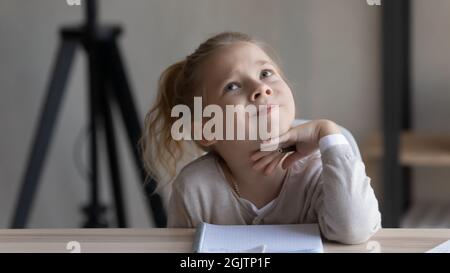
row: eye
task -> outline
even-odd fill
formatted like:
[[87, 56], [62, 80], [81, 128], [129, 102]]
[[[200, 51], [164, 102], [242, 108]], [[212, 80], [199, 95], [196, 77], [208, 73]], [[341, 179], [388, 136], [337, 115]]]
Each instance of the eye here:
[[261, 76], [262, 78], [266, 78], [272, 76], [274, 74], [272, 70], [268, 69], [266, 69], [261, 72]]
[[230, 83], [225, 86], [225, 91], [235, 91], [236, 89], [240, 87], [238, 83], [234, 82]]

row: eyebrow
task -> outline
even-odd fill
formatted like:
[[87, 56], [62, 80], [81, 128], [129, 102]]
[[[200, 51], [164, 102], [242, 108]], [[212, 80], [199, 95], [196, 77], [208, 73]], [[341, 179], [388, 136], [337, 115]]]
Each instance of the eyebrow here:
[[269, 61], [265, 60], [259, 60], [255, 62], [255, 64], [260, 65], [269, 64], [273, 64]]
[[[267, 64], [273, 65], [273, 63], [269, 61], [265, 60], [257, 60], [254, 64], [261, 66]], [[231, 71], [231, 73], [228, 73], [226, 77], [227, 78], [225, 78], [219, 82], [218, 86], [221, 87], [224, 83], [225, 82], [230, 78], [230, 74], [231, 76], [234, 72], [235, 71]]]

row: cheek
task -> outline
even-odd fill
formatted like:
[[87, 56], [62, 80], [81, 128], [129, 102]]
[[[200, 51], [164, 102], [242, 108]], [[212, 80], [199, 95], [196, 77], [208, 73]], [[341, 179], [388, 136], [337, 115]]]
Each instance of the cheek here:
[[282, 94], [282, 99], [281, 103], [283, 104], [283, 107], [280, 112], [280, 130], [285, 131], [289, 129], [291, 125], [295, 118], [296, 113], [296, 109], [295, 102], [293, 95], [289, 87], [290, 86], [285, 85], [282, 89], [281, 96]]
[[292, 115], [292, 114], [295, 115], [295, 103], [294, 99], [293, 94], [289, 86], [284, 82], [283, 82], [279, 84], [277, 89], [275, 90], [279, 90], [279, 96], [280, 96], [279, 100], [280, 104], [281, 104], [286, 108], [285, 111]]
[[290, 94], [290, 96], [288, 104], [289, 113], [291, 114], [293, 118], [295, 118], [296, 110], [295, 101], [292, 94]]

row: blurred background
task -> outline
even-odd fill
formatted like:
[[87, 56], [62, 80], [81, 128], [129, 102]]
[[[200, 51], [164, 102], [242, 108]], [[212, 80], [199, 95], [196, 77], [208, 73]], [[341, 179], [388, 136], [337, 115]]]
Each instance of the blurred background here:
[[[323, 118], [332, 119], [352, 132], [359, 145], [378, 198], [383, 202], [383, 192], [391, 190], [382, 183], [387, 174], [381, 136], [389, 134], [399, 138], [397, 169], [407, 166], [409, 174], [402, 177], [402, 193], [408, 200], [395, 217], [386, 222], [387, 226], [418, 227], [450, 227], [450, 95], [450, 0], [410, 0], [410, 38], [404, 41], [410, 50], [408, 66], [404, 69], [409, 73], [409, 96], [399, 101], [403, 108], [396, 109], [386, 98], [386, 85], [383, 81], [383, 70], [389, 62], [383, 54], [383, 5], [368, 5], [367, 0], [213, 0], [100, 0], [99, 19], [102, 23], [117, 23], [123, 27], [124, 33], [118, 40], [141, 122], [155, 96], [158, 77], [165, 68], [189, 54], [203, 41], [213, 34], [228, 30], [244, 32], [256, 36], [271, 45], [279, 55], [285, 73], [293, 85], [298, 118], [312, 119]], [[84, 19], [84, 1], [79, 5], [70, 5], [64, 0], [0, 0], [0, 228], [9, 227], [38, 120], [60, 40], [59, 31], [62, 26], [81, 24]], [[73, 228], [82, 225], [84, 217], [79, 207], [88, 202], [87, 160], [88, 150], [87, 64], [85, 54], [77, 50], [55, 129], [27, 225], [34, 228]], [[145, 202], [122, 124], [116, 127], [123, 182], [123, 193], [130, 227], [148, 227], [154, 224]], [[106, 154], [100, 153], [100, 191], [102, 203], [108, 204], [107, 217], [113, 220], [112, 195], [108, 180]], [[386, 132], [384, 121], [399, 118], [405, 105], [409, 105], [410, 133]], [[386, 209], [388, 214], [396, 199], [397, 190], [393, 190], [384, 196], [390, 202]], [[400, 182], [390, 179], [388, 186]]]

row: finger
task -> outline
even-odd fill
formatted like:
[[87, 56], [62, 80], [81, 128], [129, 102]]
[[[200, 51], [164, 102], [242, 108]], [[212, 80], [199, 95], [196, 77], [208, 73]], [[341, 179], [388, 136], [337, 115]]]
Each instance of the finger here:
[[296, 148], [296, 152], [293, 153], [289, 155], [283, 163], [282, 166], [285, 169], [291, 167], [291, 166], [294, 162], [307, 156], [311, 154], [317, 150], [318, 149], [317, 145], [316, 145], [312, 143], [297, 143]]
[[265, 172], [266, 175], [270, 175], [275, 169], [286, 154], [280, 154], [266, 167]]
[[274, 151], [262, 151], [258, 150], [258, 151], [251, 155], [250, 159], [253, 161], [257, 161], [258, 160], [264, 156], [266, 156]]
[[290, 130], [279, 136], [272, 138], [269, 139], [262, 142], [263, 145], [274, 145], [291, 144], [295, 142], [295, 137], [294, 139], [295, 133], [291, 128]]
[[257, 170], [261, 170], [262, 169], [279, 155], [279, 153], [277, 152], [272, 152], [272, 153], [262, 158], [253, 164], [253, 169]]
[[267, 140], [262, 142], [260, 146], [260, 150], [263, 151], [274, 151], [276, 150], [281, 146], [289, 145], [288, 142], [291, 136], [286, 134], [284, 135]]
[[286, 158], [282, 164], [282, 168], [285, 169], [290, 168], [295, 161], [299, 160], [304, 157], [304, 154], [299, 152], [295, 152], [286, 157]]

